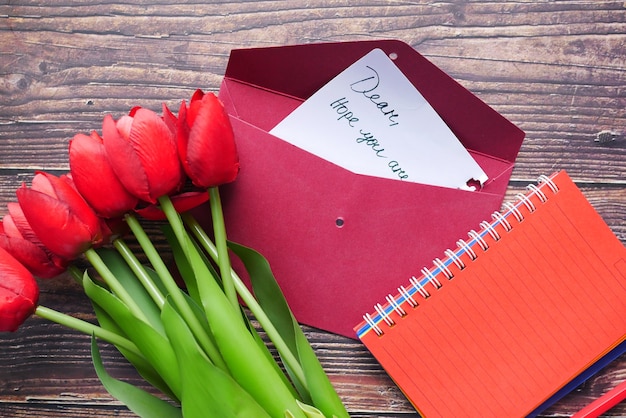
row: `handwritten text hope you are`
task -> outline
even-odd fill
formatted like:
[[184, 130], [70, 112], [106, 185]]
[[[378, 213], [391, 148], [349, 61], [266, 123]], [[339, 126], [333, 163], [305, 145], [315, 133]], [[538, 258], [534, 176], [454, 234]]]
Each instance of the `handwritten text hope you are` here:
[[[351, 91], [355, 93], [369, 102], [379, 110], [381, 114], [385, 117], [389, 127], [398, 126], [400, 117], [395, 108], [376, 92], [379, 87], [381, 82], [379, 74], [374, 68], [368, 65], [364, 67], [368, 70], [365, 78], [352, 82], [349, 86]], [[331, 102], [330, 106], [336, 113], [338, 121], [345, 121], [349, 127], [358, 129], [359, 135], [355, 141], [360, 144], [370, 147], [377, 157], [387, 159], [390, 157], [385, 154], [385, 149], [378, 138], [377, 139], [370, 129], [358, 128], [360, 118], [350, 108], [350, 100], [344, 96]], [[408, 175], [397, 160], [390, 160], [387, 165], [393, 173], [395, 173], [400, 180], [408, 179]]]

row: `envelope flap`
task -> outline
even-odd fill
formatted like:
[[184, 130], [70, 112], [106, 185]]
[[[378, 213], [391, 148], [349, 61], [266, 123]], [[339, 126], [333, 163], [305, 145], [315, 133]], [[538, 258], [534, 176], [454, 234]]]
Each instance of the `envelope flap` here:
[[379, 48], [394, 58], [394, 62], [439, 114], [467, 149], [514, 163], [524, 137], [524, 132], [498, 113], [405, 43], [395, 40], [344, 42], [232, 50], [225, 78], [241, 82], [253, 89], [258, 89], [301, 100], [305, 100], [351, 64], [375, 48]]

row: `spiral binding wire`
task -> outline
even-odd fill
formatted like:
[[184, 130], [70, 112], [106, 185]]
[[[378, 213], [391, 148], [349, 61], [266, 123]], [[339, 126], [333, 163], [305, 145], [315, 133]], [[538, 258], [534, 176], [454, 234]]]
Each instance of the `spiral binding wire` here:
[[546, 203], [549, 199], [545, 192], [547, 187], [554, 195], [559, 192], [558, 186], [553, 182], [552, 177], [540, 176], [537, 181], [538, 185], [531, 184], [527, 186], [527, 194], [517, 193], [515, 203], [508, 202], [503, 204], [504, 212], [494, 212], [491, 216], [492, 220], [480, 222], [480, 231], [470, 230], [468, 234], [470, 240], [466, 242], [463, 238], [458, 240], [456, 250], [446, 249], [444, 253], [446, 257], [442, 260], [438, 258], [433, 259], [434, 268], [421, 268], [422, 277], [418, 278], [413, 275], [409, 280], [410, 284], [408, 288], [400, 285], [397, 296], [388, 293], [384, 307], [379, 303], [374, 306], [376, 312], [373, 316], [368, 313], [363, 316], [364, 324], [356, 331], [359, 337], [372, 329], [379, 337], [385, 334], [379, 323], [384, 322], [389, 327], [395, 326], [396, 322], [392, 316], [394, 312], [401, 318], [409, 315], [408, 308], [414, 309], [419, 306], [419, 297], [425, 300], [432, 295], [426, 288], [429, 283], [436, 290], [446, 285], [436, 277], [440, 274], [447, 280], [452, 280], [454, 276], [453, 264], [458, 270], [466, 269], [467, 263], [460, 257], [465, 254], [472, 262], [480, 256], [474, 249], [478, 246], [482, 252], [489, 250], [490, 244], [485, 238], [490, 237], [494, 245], [503, 237], [496, 227], [501, 226], [506, 233], [510, 232], [514, 227], [513, 219], [519, 223], [523, 222], [526, 216], [537, 210], [537, 205], [530, 199], [535, 195], [541, 204]]

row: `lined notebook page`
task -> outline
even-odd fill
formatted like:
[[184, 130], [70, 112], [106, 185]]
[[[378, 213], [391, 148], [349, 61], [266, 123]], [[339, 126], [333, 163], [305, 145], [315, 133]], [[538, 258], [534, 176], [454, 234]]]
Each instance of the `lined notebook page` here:
[[480, 416], [484, 417], [523, 416], [531, 412], [560, 388], [625, 339], [626, 331], [626, 249], [590, 205], [565, 172], [560, 172], [526, 195], [466, 241], [405, 288], [401, 289], [355, 329], [363, 342], [422, 415], [428, 417]]

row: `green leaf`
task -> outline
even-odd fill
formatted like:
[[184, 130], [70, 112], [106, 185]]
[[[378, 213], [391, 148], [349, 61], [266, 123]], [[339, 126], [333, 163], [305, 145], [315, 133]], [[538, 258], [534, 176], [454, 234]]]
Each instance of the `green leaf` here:
[[210, 276], [209, 271], [203, 271], [204, 264], [197, 254], [191, 253], [191, 263], [196, 274], [205, 312], [218, 347], [232, 374], [239, 384], [252, 394], [256, 400], [274, 416], [295, 405], [295, 399], [291, 390], [285, 386], [283, 378], [277, 371], [274, 360], [269, 360], [259, 347], [247, 328], [242, 318], [240, 310], [232, 306], [215, 281]]
[[[274, 367], [277, 373], [283, 381], [285, 386], [291, 391], [293, 396], [297, 398], [298, 394], [294, 390], [292, 385], [283, 372], [266, 345], [253, 326], [250, 322], [242, 307], [241, 310], [241, 316], [245, 323], [248, 330], [251, 334], [259, 347], [263, 352], [268, 360]], [[189, 263], [176, 239], [170, 226], [164, 227], [172, 246], [178, 254], [175, 256], [176, 262], [183, 275], [189, 277], [184, 280], [193, 282], [196, 287], [193, 268]], [[210, 270], [212, 274], [217, 275], [216, 271], [213, 267], [205, 253], [202, 251], [202, 247], [194, 240], [193, 241], [197, 250], [200, 254], [206, 265]], [[202, 311], [198, 312], [199, 307], [191, 301], [190, 304], [194, 308], [194, 312], [198, 315], [202, 316]], [[207, 326], [207, 332], [211, 338], [213, 338], [206, 322], [206, 318], [203, 316], [203, 326]]]
[[290, 309], [282, 291], [275, 279], [268, 262], [261, 254], [252, 249], [233, 242], [229, 242], [229, 247], [242, 261], [249, 274], [254, 293], [259, 303], [278, 331], [293, 354], [298, 358], [306, 379], [305, 385], [301, 384], [297, 385], [298, 391], [305, 391], [308, 387], [307, 395], [304, 399], [312, 404], [328, 416], [348, 417], [348, 413], [328, 378], [312, 348]]
[[95, 250], [107, 266], [121, 284], [132, 297], [149, 321], [151, 326], [159, 331], [163, 332], [160, 316], [160, 310], [154, 302], [139, 280], [123, 258], [119, 253], [108, 248], [100, 248]]
[[181, 409], [143, 390], [125, 382], [116, 379], [110, 376], [105, 369], [100, 354], [95, 337], [92, 337], [91, 346], [92, 359], [96, 373], [106, 390], [114, 397], [122, 402], [133, 412], [141, 417], [152, 418], [182, 418], [182, 413]]
[[290, 382], [287, 377], [280, 368], [279, 364], [275, 361], [273, 356], [264, 341], [250, 322], [244, 312], [242, 312], [242, 316], [246, 319], [247, 328], [253, 337], [259, 347], [263, 352], [268, 360], [275, 368], [276, 372], [283, 380], [285, 386], [291, 391], [294, 398], [298, 398], [300, 394], [296, 392], [296, 391]]
[[183, 293], [184, 297], [196, 318], [201, 325], [207, 337], [215, 347], [217, 345], [203, 310], [196, 302], [195, 300], [185, 293]]
[[170, 343], [166, 336], [145, 322], [133, 315], [125, 304], [114, 295], [98, 285], [85, 272], [83, 280], [83, 286], [88, 297], [108, 314], [115, 323], [120, 327], [123, 332], [138, 348], [147, 360], [156, 370], [178, 399], [180, 395], [180, 385], [177, 361]]
[[333, 416], [349, 418], [349, 415], [322, 367], [315, 353], [298, 324], [294, 322], [294, 329], [297, 328], [295, 334], [299, 357], [306, 376], [308, 386], [314, 406], [320, 410], [327, 416]]
[[244, 389], [253, 396], [256, 401], [273, 416], [283, 416], [284, 411], [296, 407], [296, 401], [291, 390], [284, 385], [283, 377], [276, 373], [276, 368], [259, 347], [247, 328], [243, 319], [239, 308], [232, 305], [222, 291], [197, 248], [185, 230], [180, 217], [171, 204], [161, 198], [162, 207], [167, 216], [186, 258], [193, 270], [198, 286], [198, 292], [202, 302], [202, 306], [220, 352], [231, 374]]
[[[172, 399], [176, 399], [176, 397], [156, 370], [146, 359], [143, 355], [138, 355], [122, 348], [116, 345], [116, 347], [120, 352], [135, 368], [142, 377], [149, 383], [171, 398]], [[98, 322], [102, 328], [112, 331], [129, 339], [128, 337], [111, 317], [101, 308], [94, 302], [92, 300], [92, 305], [94, 309]]]
[[248, 247], [233, 242], [229, 242], [229, 248], [240, 258], [249, 274], [254, 294], [265, 312], [281, 335], [292, 352], [297, 354], [297, 348], [293, 324], [295, 320], [281, 289], [275, 279], [268, 262], [260, 253]]
[[182, 384], [182, 408], [185, 418], [224, 417], [224, 418], [237, 417], [245, 418], [262, 417], [270, 418], [269, 414], [230, 376], [212, 364], [196, 342], [191, 332], [184, 321], [168, 301], [163, 308], [162, 317], [166, 330], [174, 348], [180, 368], [180, 376]]
[[[297, 348], [293, 325], [296, 321], [274, 277], [267, 260], [259, 253], [252, 249], [229, 241], [229, 247], [242, 261], [249, 274], [254, 294], [260, 305], [271, 321], [293, 355], [297, 358]], [[287, 362], [282, 362], [293, 383], [304, 402], [313, 402], [305, 382], [301, 382], [292, 371]]]

